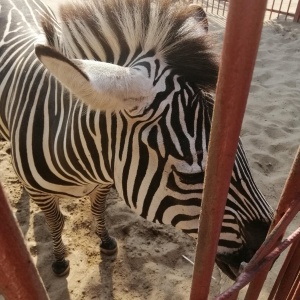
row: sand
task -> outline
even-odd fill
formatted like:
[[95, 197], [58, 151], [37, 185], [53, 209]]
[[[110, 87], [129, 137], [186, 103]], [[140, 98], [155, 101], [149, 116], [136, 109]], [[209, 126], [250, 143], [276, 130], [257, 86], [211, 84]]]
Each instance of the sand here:
[[[76, 300], [103, 299], [130, 300], [134, 299], [177, 300], [189, 299], [189, 294], [193, 267], [182, 255], [194, 259], [195, 241], [182, 233], [166, 226], [149, 223], [132, 213], [113, 190], [109, 196], [107, 214], [110, 233], [118, 239], [119, 251], [116, 257], [107, 258], [99, 256], [99, 240], [95, 233], [95, 224], [92, 218], [88, 199], [69, 200], [64, 198], [61, 202], [62, 211], [66, 216], [66, 223], [63, 236], [68, 249], [68, 258], [71, 264], [71, 271], [68, 277], [58, 278], [51, 273], [52, 249], [51, 239], [46, 227], [43, 215], [20, 185], [10, 163], [9, 142], [0, 140], [0, 177], [31, 254], [47, 290], [51, 300]], [[256, 183], [275, 209], [300, 141], [300, 24], [273, 22], [264, 25], [259, 51], [241, 135]], [[225, 21], [221, 17], [209, 16], [210, 27], [216, 42], [216, 48], [220, 51], [223, 37]], [[232, 282], [219, 272], [216, 267], [213, 275], [211, 296], [216, 295]], [[271, 272], [260, 298], [264, 300], [277, 273], [280, 259]], [[289, 233], [298, 226], [300, 220], [299, 215], [289, 228]]]

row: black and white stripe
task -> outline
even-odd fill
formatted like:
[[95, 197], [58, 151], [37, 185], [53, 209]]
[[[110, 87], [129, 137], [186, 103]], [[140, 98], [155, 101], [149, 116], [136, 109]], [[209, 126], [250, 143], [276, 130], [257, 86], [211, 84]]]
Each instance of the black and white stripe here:
[[[218, 69], [215, 57], [212, 53], [206, 33], [207, 24], [199, 7], [171, 1], [127, 0], [85, 1], [81, 5], [70, 4], [61, 8], [61, 25], [57, 22], [51, 11], [38, 0], [6, 0], [1, 2], [0, 51], [0, 133], [11, 141], [13, 165], [18, 175], [32, 198], [44, 211], [53, 239], [56, 262], [64, 261], [64, 248], [61, 238], [63, 226], [63, 217], [59, 210], [58, 201], [59, 197], [72, 197], [91, 196], [92, 211], [98, 222], [97, 232], [105, 245], [112, 243], [104, 225], [105, 198], [112, 184], [131, 209], [146, 219], [155, 222], [173, 225], [196, 238], [197, 234], [200, 202], [202, 195], [213, 104], [213, 99], [210, 93], [215, 87]], [[271, 221], [272, 211], [253, 181], [241, 142], [237, 152], [219, 244], [217, 262], [224, 271], [234, 279], [239, 263], [249, 260], [263, 241]], [[86, 60], [111, 63], [144, 75], [151, 84], [151, 93], [144, 99], [124, 97], [122, 106], [108, 110], [95, 109], [84, 104], [84, 96], [79, 99], [62, 84], [36, 57], [35, 51], [41, 61], [46, 57], [57, 63], [65, 64], [78, 73], [80, 79], [92, 82], [89, 72], [82, 68]], [[108, 93], [110, 85], [118, 87], [118, 77], [108, 80]], [[114, 89], [110, 91], [115, 99], [120, 94]], [[128, 101], [131, 109], [125, 109]], [[43, 29], [39, 28], [40, 18]]]

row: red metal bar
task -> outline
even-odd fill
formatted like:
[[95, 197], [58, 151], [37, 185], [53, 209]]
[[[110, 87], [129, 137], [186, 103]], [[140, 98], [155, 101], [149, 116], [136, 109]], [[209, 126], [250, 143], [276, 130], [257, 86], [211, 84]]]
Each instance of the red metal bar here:
[[[275, 1], [276, 0], [273, 0], [272, 7], [270, 10], [270, 14], [269, 18], [270, 20], [273, 12]], [[267, 10], [269, 10], [268, 8]]]
[[274, 218], [269, 231], [270, 233], [291, 205], [295, 198], [295, 201], [300, 202], [299, 193], [300, 195], [300, 188], [299, 184], [300, 174], [300, 147], [299, 147], [291, 169], [290, 173], [286, 182], [282, 193], [280, 199], [278, 206], [276, 210]]
[[[278, 243], [291, 221], [300, 210], [300, 200], [298, 196], [300, 193], [300, 188], [298, 188], [298, 193], [294, 189], [294, 193], [289, 194], [297, 197], [296, 200], [288, 202], [288, 198], [286, 198], [286, 189], [290, 188], [291, 185], [296, 182], [298, 173], [296, 168], [299, 168], [300, 156], [300, 147], [296, 157], [288, 180], [283, 193], [283, 197], [280, 202], [275, 218], [279, 216], [282, 217], [281, 218], [272, 232], [268, 236], [262, 247], [258, 250], [256, 254], [232, 287], [218, 297], [217, 299], [226, 299], [238, 290], [245, 286], [253, 279], [259, 269], [263, 268], [263, 273], [267, 273], [271, 265], [273, 260], [266, 261], [266, 257], [270, 257], [269, 253]], [[258, 298], [263, 282], [259, 282], [258, 286], [253, 286], [251, 293], [247, 292], [246, 299], [253, 300]], [[300, 228], [298, 233], [298, 240], [300, 233]], [[285, 216], [281, 216], [283, 212]], [[275, 224], [275, 221], [272, 226], [272, 228]], [[284, 212], [285, 208], [287, 212]], [[279, 299], [285, 299], [284, 297]]]
[[221, 0], [218, 0], [217, 13], [218, 16], [219, 12], [220, 4]]
[[206, 0], [206, 13], [208, 10], [209, 5], [208, 0]]
[[[293, 285], [295, 279], [296, 279], [300, 266], [300, 247], [298, 247], [296, 247], [295, 252], [294, 252], [290, 262], [285, 273], [285, 275], [282, 279], [276, 294], [275, 300], [289, 299], [288, 298], [288, 296]], [[300, 244], [297, 243], [298, 245], [299, 246]]]
[[261, 260], [265, 258], [280, 242], [279, 242], [287, 227], [299, 211], [300, 207], [300, 201], [293, 201], [290, 208], [286, 211], [284, 215], [280, 220], [276, 226], [268, 236], [262, 246], [256, 253], [249, 263], [245, 268], [244, 272], [246, 272], [251, 269], [253, 265], [258, 264], [259, 264]]
[[[273, 13], [277, 13], [277, 17], [278, 19], [280, 14], [281, 14], [285, 15], [285, 19], [287, 19], [287, 17], [293, 17], [293, 21], [295, 22], [299, 22], [300, 20], [300, 0], [298, 3], [295, 13], [289, 12], [291, 3], [292, 0], [290, 0], [287, 11], [281, 10], [281, 9], [283, 2], [283, 0], [281, 0], [279, 9], [274, 9], [274, 7], [276, 0], [273, 0], [271, 8], [267, 7], [266, 11], [270, 12], [269, 17], [270, 20], [271, 18]], [[204, 0], [201, 1], [202, 5], [202, 6], [207, 12], [211, 4], [211, 13], [215, 13], [215, 8], [214, 6], [215, 0], [207, 0], [204, 4]], [[225, 14], [226, 6], [229, 1], [230, 0], [216, 0], [219, 2], [216, 8], [217, 11], [216, 14], [219, 15], [219, 11], [221, 10], [220, 3], [222, 1], [223, 5], [222, 14], [223, 17]], [[190, 3], [194, 1], [190, 0]]]
[[294, 296], [298, 286], [299, 283], [300, 285], [300, 270], [299, 268], [297, 275], [297, 277], [296, 277], [292, 287], [289, 292], [289, 294], [287, 298], [287, 300], [293, 300], [298, 299], [300, 298], [295, 298], [295, 296]]
[[249, 292], [249, 288], [248, 289], [245, 297], [244, 300], [257, 300], [262, 289], [264, 283], [266, 279], [266, 277], [259, 278], [259, 272], [264, 273], [262, 274], [267, 274], [271, 268], [273, 263], [273, 261], [269, 261], [269, 262], [265, 264], [264, 268], [258, 268], [253, 276], [248, 280], [248, 284], [250, 281], [250, 285], [249, 286], [251, 285], [253, 281], [259, 282], [259, 284], [251, 286], [251, 290]]
[[[299, 199], [300, 189], [299, 181], [300, 175], [300, 146], [299, 148], [294, 161], [289, 175], [284, 187], [273, 221], [270, 228], [269, 232], [271, 232], [276, 225], [278, 224], [282, 217], [285, 213], [292, 205], [293, 201], [297, 201], [297, 206], [300, 202], [300, 197]], [[259, 272], [254, 280], [250, 284], [246, 295], [245, 300], [250, 300], [257, 299], [260, 291], [266, 278], [269, 270], [266, 269], [261, 272]], [[282, 236], [277, 240], [277, 242], [282, 239], [283, 233], [282, 232]], [[276, 240], [274, 240], [274, 245], [276, 245]]]
[[272, 300], [274, 297], [278, 289], [278, 285], [279, 286], [282, 279], [285, 274], [289, 264], [290, 264], [291, 260], [296, 249], [299, 245], [299, 240], [298, 243], [294, 243], [291, 247], [282, 266], [274, 284], [272, 289], [268, 298], [268, 300]]
[[215, 0], [212, 0], [212, 2], [211, 13], [213, 13], [214, 9], [214, 4]]
[[295, 300], [300, 299], [300, 269], [297, 277], [295, 281], [295, 285], [296, 285], [295, 291], [292, 297], [293, 300]]
[[[287, 247], [296, 241], [300, 240], [300, 227], [286, 239], [279, 244], [274, 250], [262, 259], [254, 264], [252, 261], [249, 263], [249, 267], [237, 278], [235, 283], [232, 286], [217, 297], [216, 300], [226, 300], [231, 299], [230, 297], [242, 288], [246, 286], [255, 276], [258, 271], [265, 269], [265, 267], [271, 264]], [[257, 297], [252, 299], [254, 300], [258, 298]], [[281, 300], [284, 298], [280, 299]]]
[[[287, 11], [285, 15], [285, 20], [286, 20], [288, 15], [291, 3], [292, 0], [290, 0], [289, 3]], [[280, 9], [279, 8], [279, 10], [280, 10]]]
[[215, 107], [214, 109], [209, 149], [202, 204], [202, 211], [200, 219], [198, 239], [192, 284], [190, 299], [207, 299], [211, 278], [226, 201], [241, 127], [254, 67], [262, 28], [267, 0], [255, 1], [230, 0], [230, 6], [227, 21], [218, 82], [217, 86]]
[[22, 234], [11, 211], [3, 191], [1, 184], [0, 185], [0, 219], [1, 221], [0, 232], [0, 292], [5, 298], [5, 300], [14, 300], [18, 299], [27, 300], [31, 300], [36, 299], [41, 300], [45, 300], [49, 299], [38, 273], [32, 261], [24, 242]]
[[274, 10], [271, 11], [277, 13], [278, 13], [278, 17], [277, 18], [279, 17], [279, 14], [286, 14], [287, 16], [294, 17], [294, 14], [292, 13], [287, 12], [279, 10], [274, 9]]
[[300, 20], [300, 0], [298, 2], [298, 3], [295, 13], [293, 21], [295, 22], [299, 22]]
[[223, 3], [223, 12], [222, 16], [224, 16], [226, 5], [228, 0], [224, 0]]
[[277, 20], [279, 17], [280, 13], [283, 2], [283, 0], [281, 0], [280, 6], [278, 11]]

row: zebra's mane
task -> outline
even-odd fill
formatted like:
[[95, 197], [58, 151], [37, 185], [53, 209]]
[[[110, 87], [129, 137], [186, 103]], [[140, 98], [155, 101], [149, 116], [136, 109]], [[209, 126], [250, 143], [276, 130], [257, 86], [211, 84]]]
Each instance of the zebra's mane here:
[[64, 5], [60, 7], [61, 32], [55, 29], [55, 25], [50, 18], [43, 18], [42, 23], [49, 45], [58, 49], [70, 58], [90, 59], [128, 66], [138, 57], [147, 53], [162, 59], [174, 72], [189, 82], [193, 82], [205, 90], [211, 90], [215, 88], [218, 72], [218, 66], [216, 57], [211, 48], [210, 38], [205, 32], [201, 19], [197, 13], [198, 7], [188, 5], [182, 1], [162, 0], [86, 0], [82, 2], [75, 2]]

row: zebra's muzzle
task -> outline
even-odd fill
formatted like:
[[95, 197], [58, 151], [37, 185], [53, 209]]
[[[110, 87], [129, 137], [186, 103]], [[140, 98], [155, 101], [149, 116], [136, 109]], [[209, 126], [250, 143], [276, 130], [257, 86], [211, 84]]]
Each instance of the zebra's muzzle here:
[[223, 273], [224, 273], [231, 279], [235, 281], [239, 274], [239, 268], [237, 268], [232, 265], [230, 265], [224, 262], [217, 259], [216, 258], [216, 263], [217, 265]]

